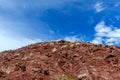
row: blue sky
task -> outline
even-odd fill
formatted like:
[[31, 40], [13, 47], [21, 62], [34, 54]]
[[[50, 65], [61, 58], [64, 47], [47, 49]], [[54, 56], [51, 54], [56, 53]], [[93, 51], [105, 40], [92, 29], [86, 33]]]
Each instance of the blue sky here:
[[120, 0], [69, 0], [6, 0], [0, 0], [0, 51], [5, 50], [14, 49], [33, 43], [47, 41], [65, 39], [63, 40], [74, 41], [76, 40], [81, 41], [85, 41], [94, 43], [98, 44], [99, 43], [103, 44], [116, 45], [120, 45]]

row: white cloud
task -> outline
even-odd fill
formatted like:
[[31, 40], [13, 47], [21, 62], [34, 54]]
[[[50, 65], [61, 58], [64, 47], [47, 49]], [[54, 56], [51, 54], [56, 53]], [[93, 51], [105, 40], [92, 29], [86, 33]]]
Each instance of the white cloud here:
[[5, 34], [0, 34], [0, 51], [6, 50], [19, 48], [27, 45], [33, 43], [37, 42], [41, 42], [43, 40], [39, 39], [34, 40], [27, 38], [29, 39], [25, 38], [17, 38], [9, 36], [3, 35]]
[[[37, 33], [37, 37], [34, 37], [36, 33], [34, 34], [34, 31], [30, 31], [25, 32], [26, 29], [29, 29], [29, 27], [26, 27], [24, 25], [24, 27], [20, 25], [22, 23], [15, 23], [15, 25], [12, 21], [10, 22], [5, 21], [5, 22], [0, 20], [0, 51], [8, 50], [13, 49], [11, 50], [25, 46], [29, 44], [35, 43], [38, 42], [42, 42], [46, 40], [45, 37], [47, 37], [47, 35], [45, 34], [43, 34], [44, 36], [44, 39], [43, 36], [41, 36], [42, 31]], [[28, 33], [31, 32], [33, 35], [31, 35], [31, 37], [26, 34], [30, 34]], [[22, 24], [24, 24], [27, 26], [29, 26], [24, 23]], [[6, 23], [6, 24], [3, 23], [7, 22]], [[39, 34], [39, 38], [38, 36]]]
[[115, 16], [116, 20], [120, 21], [118, 20], [120, 20], [120, 16]]
[[73, 42], [74, 41], [84, 41], [84, 36], [80, 37], [79, 37], [75, 35], [76, 36], [67, 36], [62, 39], [64, 40]]
[[79, 35], [76, 35], [72, 36], [65, 36], [65, 37], [54, 40], [52, 41], [56, 41], [63, 40], [72, 42], [77, 41], [84, 41], [85, 36], [79, 37], [77, 36]]
[[[37, 42], [41, 42], [43, 40], [39, 39], [34, 38], [34, 39], [29, 37], [26, 35], [28, 33], [26, 32], [26, 34], [23, 33], [24, 32], [27, 30], [28, 30], [30, 29], [25, 26], [30, 26], [26, 23], [17, 22], [7, 19], [2, 18], [4, 17], [0, 17], [0, 51], [6, 50], [19, 48], [26, 45]], [[29, 30], [28, 32], [30, 32]]]
[[[9, 50], [11, 49], [13, 50], [13, 49], [16, 49], [28, 45], [28, 44], [32, 44], [32, 43], [41, 42], [42, 40], [41, 39], [30, 39], [31, 38], [23, 37], [24, 38], [20, 37], [19, 39], [18, 37], [13, 37], [13, 35], [10, 36], [10, 35], [8, 36], [7, 35], [0, 34], [0, 51]], [[9, 33], [8, 33], [9, 34]]]
[[[34, 11], [37, 11], [42, 13], [42, 9], [43, 10], [50, 8], [56, 8], [60, 7], [66, 3], [71, 2], [68, 0], [59, 0], [61, 1], [53, 0], [35, 0], [37, 1], [31, 0], [10, 0], [6, 1], [4, 0], [0, 0], [0, 32], [0, 51], [12, 49], [15, 49], [26, 45], [29, 44], [37, 42], [46, 41], [50, 39], [48, 38], [52, 38], [54, 37], [49, 35], [56, 33], [54, 31], [50, 29], [50, 28], [47, 24], [42, 22], [42, 21], [37, 22], [33, 20], [27, 20], [30, 18], [26, 18], [26, 13]], [[74, 1], [76, 0], [72, 0], [70, 1]], [[34, 13], [33, 15], [35, 15]]]
[[120, 43], [120, 29], [116, 27], [113, 27], [113, 25], [109, 25], [109, 26], [104, 23], [106, 22], [102, 21], [96, 25], [95, 28], [96, 33], [95, 34], [95, 38], [91, 41], [94, 43], [99, 43], [103, 44], [103, 43], [111, 45], [119, 45]]
[[96, 11], [96, 12], [100, 12], [104, 10], [105, 8], [103, 6], [103, 2], [97, 2], [94, 6], [94, 7]]
[[102, 44], [102, 38], [100, 37], [95, 37], [94, 41], [93, 39], [92, 42], [93, 43], [98, 44]]
[[15, 10], [19, 11], [20, 9], [20, 12], [23, 8], [23, 10], [26, 9], [42, 9], [42, 10], [50, 8], [56, 8], [60, 7], [65, 4], [67, 3], [77, 1], [75, 0], [35, 0], [37, 1], [31, 0], [10, 0], [4, 1], [6, 0], [0, 0], [0, 6], [2, 9], [11, 10], [15, 11]]
[[120, 2], [116, 2], [114, 6], [117, 7], [119, 7], [120, 6]]
[[75, 36], [68, 36], [64, 38], [64, 40], [69, 41], [80, 41], [78, 40], [80, 39]]

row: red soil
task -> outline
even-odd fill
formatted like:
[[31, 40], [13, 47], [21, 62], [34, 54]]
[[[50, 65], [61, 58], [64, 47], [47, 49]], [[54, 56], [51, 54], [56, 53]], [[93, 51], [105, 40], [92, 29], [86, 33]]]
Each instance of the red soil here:
[[20, 48], [16, 50], [5, 51], [0, 53], [0, 80], [120, 80], [120, 47], [104, 45], [98, 44], [99, 45], [89, 43], [81, 42], [71, 42], [60, 40], [62, 41], [54, 42], [46, 42], [33, 44], [25, 47]]

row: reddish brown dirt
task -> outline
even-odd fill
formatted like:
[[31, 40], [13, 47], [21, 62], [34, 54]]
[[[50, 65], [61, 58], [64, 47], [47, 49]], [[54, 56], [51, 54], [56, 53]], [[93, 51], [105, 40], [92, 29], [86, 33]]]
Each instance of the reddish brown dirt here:
[[100, 45], [90, 44], [92, 43], [78, 42], [69, 42], [61, 40], [62, 41], [54, 42], [45, 42], [33, 44], [25, 47], [20, 48], [16, 50], [5, 51], [0, 53], [0, 80], [120, 80], [120, 47], [104, 45], [98, 44]]

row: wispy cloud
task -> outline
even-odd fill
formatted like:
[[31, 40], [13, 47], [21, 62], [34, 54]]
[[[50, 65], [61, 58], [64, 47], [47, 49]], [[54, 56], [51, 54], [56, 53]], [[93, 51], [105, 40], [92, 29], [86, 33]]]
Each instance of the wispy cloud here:
[[119, 7], [120, 6], [120, 2], [116, 2], [114, 6], [117, 7]]
[[[14, 21], [7, 19], [2, 18], [4, 17], [0, 17], [0, 51], [14, 49], [19, 48], [26, 45], [37, 42], [39, 42], [44, 41], [40, 39], [36, 39], [30, 38], [28, 35], [27, 37], [27, 33], [31, 31], [28, 27], [27, 29], [26, 26], [30, 26], [26, 23], [23, 23]], [[26, 35], [24, 31], [28, 31], [26, 33]]]
[[5, 35], [6, 34], [0, 34], [0, 51], [6, 50], [19, 48], [23, 46], [37, 42], [41, 42], [43, 40], [39, 39], [34, 39], [36, 40], [32, 39], [34, 40], [27, 38], [22, 37], [24, 38], [17, 38]]
[[63, 40], [72, 42], [77, 41], [84, 41], [85, 36], [83, 36], [79, 37], [78, 35], [75, 35], [71, 36], [65, 36], [62, 38], [60, 38], [52, 41], [56, 41]]
[[[22, 0], [17, 1], [15, 0], [10, 0], [6, 1], [4, 0], [0, 0], [0, 32], [0, 51], [12, 49], [15, 49], [26, 45], [29, 44], [37, 42], [46, 41], [44, 40], [49, 40], [50, 36], [51, 34], [52, 35], [55, 33], [48, 25], [41, 21], [41, 19], [37, 20], [39, 19], [34, 16], [38, 15], [41, 16], [42, 11], [51, 8], [56, 8], [60, 7], [66, 3], [71, 2], [68, 0], [57, 1], [55, 0], [35, 0], [37, 1], [31, 0], [26, 0], [28, 1]], [[70, 0], [73, 1], [75, 0]], [[31, 15], [33, 16], [29, 16], [30, 15]], [[32, 19], [30, 18], [32, 17]], [[51, 38], [53, 37], [51, 36]], [[37, 12], [34, 12], [35, 11]]]
[[[46, 33], [45, 35], [44, 32], [49, 31], [49, 30], [50, 29], [45, 26], [47, 25], [41, 24], [43, 23], [37, 25], [37, 27], [38, 25], [40, 30], [38, 30], [34, 24], [33, 22], [31, 26], [31, 23], [27, 22], [15, 21], [9, 18], [4, 18], [4, 16], [3, 16], [1, 17], [0, 18], [0, 51], [14, 49], [19, 48], [26, 45], [38, 42], [45, 41], [45, 37], [47, 37]], [[52, 30], [51, 30], [48, 35], [52, 33], [53, 33]], [[48, 29], [48, 30], [43, 29], [46, 28]], [[33, 25], [35, 26], [32, 26]], [[43, 27], [44, 25], [44, 28]]]
[[80, 39], [75, 36], [66, 36], [64, 39], [64, 40], [69, 41], [80, 41]]
[[100, 12], [104, 10], [105, 8], [103, 6], [103, 2], [97, 2], [94, 6], [94, 7], [96, 11], [96, 12]]
[[120, 16], [115, 16], [116, 20], [120, 21], [118, 20], [120, 20]]
[[62, 39], [64, 40], [73, 42], [74, 41], [84, 41], [85, 36], [82, 36], [74, 35], [72, 36], [66, 36]]
[[2, 9], [17, 10], [17, 11], [23, 9], [23, 10], [26, 9], [42, 9], [42, 10], [50, 8], [56, 8], [61, 7], [61, 6], [66, 4], [67, 3], [77, 1], [75, 0], [58, 0], [60, 1], [52, 0], [35, 0], [37, 1], [31, 0], [18, 0], [20, 1], [16, 0], [18, 1], [14, 0], [10, 0], [6, 1], [4, 0], [0, 0], [0, 5]]
[[113, 25], [106, 25], [104, 21], [102, 21], [96, 25], [95, 29], [96, 33], [95, 34], [95, 38], [91, 41], [94, 43], [108, 44], [111, 45], [120, 45], [120, 29], [116, 27], [113, 27]]

